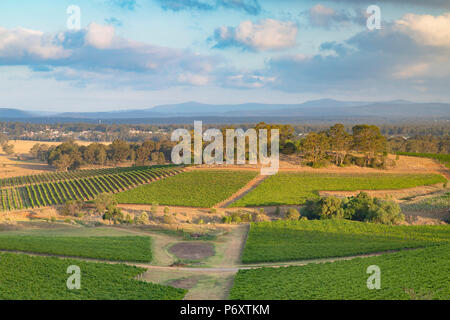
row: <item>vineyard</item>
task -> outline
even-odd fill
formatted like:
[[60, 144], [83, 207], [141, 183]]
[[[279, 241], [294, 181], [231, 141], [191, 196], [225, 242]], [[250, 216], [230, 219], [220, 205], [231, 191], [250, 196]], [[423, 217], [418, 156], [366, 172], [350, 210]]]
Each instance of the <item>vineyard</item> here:
[[256, 177], [257, 173], [249, 171], [202, 170], [195, 170], [182, 173], [169, 179], [165, 179], [151, 184], [141, 186], [116, 195], [118, 203], [141, 204], [150, 204], [154, 202], [165, 205], [200, 207], [211, 207], [220, 202], [226, 199], [242, 188], [251, 180]]
[[438, 174], [338, 174], [316, 173], [279, 173], [268, 178], [259, 185], [252, 191], [231, 205], [233, 207], [258, 206], [281, 205], [285, 204], [294, 205], [303, 204], [306, 200], [319, 198], [318, 191], [346, 191], [369, 190], [388, 190], [401, 189], [440, 183], [445, 183], [447, 180], [442, 176]]
[[116, 237], [109, 236], [105, 237], [71, 237], [51, 236], [21, 236], [4, 234], [0, 234], [0, 250], [17, 251], [76, 257], [101, 259], [113, 261], [151, 262], [151, 238], [138, 236]]
[[[86, 262], [72, 259], [61, 259], [53, 257], [34, 257], [26, 255], [6, 253], [0, 255], [0, 300], [105, 300], [178, 300], [184, 297], [186, 290], [137, 280], [134, 278], [146, 271], [145, 269], [123, 264], [113, 264]], [[80, 290], [69, 290], [66, 285], [68, 275], [66, 271], [70, 265], [78, 266], [82, 273], [82, 284]]]
[[429, 246], [450, 242], [450, 225], [428, 226], [424, 225], [414, 226], [394, 226], [343, 220], [312, 220], [308, 221], [281, 221], [252, 223], [243, 255], [242, 260], [245, 263], [287, 261], [346, 256], [408, 248], [413, 248]]
[[[304, 266], [295, 266], [280, 268], [264, 268], [244, 270], [240, 270], [236, 276], [229, 298], [239, 300], [265, 300], [269, 299], [282, 300], [319, 300], [324, 299], [353, 300], [370, 300], [397, 299], [401, 300], [418, 299], [437, 299], [446, 300], [450, 299], [450, 289], [448, 276], [450, 272], [450, 244], [413, 250], [409, 250], [372, 257], [355, 259], [348, 261], [336, 261], [332, 263], [316, 264], [312, 263]], [[372, 265], [377, 265], [381, 271], [381, 290], [367, 290], [367, 268]]]
[[68, 200], [79, 200], [86, 201], [94, 199], [100, 193], [118, 193], [140, 185], [178, 174], [183, 171], [183, 167], [169, 166], [152, 166], [150, 167], [129, 167], [87, 170], [80, 170], [69, 172], [59, 172], [44, 174], [9, 178], [0, 180], [1, 187], [0, 192], [0, 211], [8, 211], [62, 204]]

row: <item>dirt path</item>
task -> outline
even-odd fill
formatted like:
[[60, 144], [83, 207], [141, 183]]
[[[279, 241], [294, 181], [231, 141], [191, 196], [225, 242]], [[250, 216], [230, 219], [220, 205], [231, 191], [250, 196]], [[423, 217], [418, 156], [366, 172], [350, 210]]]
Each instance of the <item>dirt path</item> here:
[[237, 225], [232, 228], [230, 232], [222, 236], [218, 240], [214, 242], [215, 246], [215, 255], [206, 261], [206, 266], [210, 268], [236, 267], [236, 266], [240, 265], [242, 252], [246, 241], [249, 229], [249, 225], [243, 224], [241, 225]]
[[425, 186], [420, 186], [409, 188], [399, 189], [367, 190], [343, 191], [319, 191], [319, 196], [330, 196], [347, 197], [354, 196], [360, 193], [360, 192], [364, 192], [372, 196], [380, 198], [391, 197], [395, 199], [400, 200], [404, 198], [413, 198], [421, 196], [427, 196], [427, 195], [442, 191], [443, 183], [433, 185]]
[[[153, 242], [153, 263], [124, 262], [87, 258], [17, 251], [0, 250], [0, 252], [10, 252], [35, 256], [55, 257], [63, 259], [76, 259], [82, 261], [115, 264], [125, 264], [146, 269], [147, 271], [137, 277], [139, 280], [166, 285], [174, 285], [178, 287], [188, 289], [185, 300], [222, 300], [227, 299], [234, 282], [235, 275], [239, 270], [252, 269], [267, 267], [275, 268], [291, 266], [303, 266], [309, 264], [316, 263], [315, 264], [370, 257], [397, 252], [401, 250], [395, 250], [343, 257], [316, 259], [285, 262], [251, 264], [241, 265], [241, 255], [248, 232], [248, 225], [239, 225], [223, 240], [222, 254], [218, 253], [218, 259], [209, 262], [213, 265], [206, 267], [173, 267], [169, 266], [173, 259], [167, 252], [167, 247], [175, 241], [173, 237], [152, 233]], [[141, 232], [129, 232], [136, 234], [142, 234], [149, 235], [149, 233]], [[413, 249], [403, 249], [406, 250], [415, 250]]]
[[268, 176], [260, 175], [257, 176], [257, 177], [253, 179], [245, 186], [241, 189], [239, 190], [230, 197], [227, 199], [219, 203], [214, 206], [216, 208], [225, 208], [232, 203], [240, 199], [250, 192], [266, 179], [268, 178]]
[[310, 264], [315, 264], [333, 262], [347, 260], [352, 260], [358, 258], [366, 258], [388, 254], [406, 250], [418, 250], [415, 248], [404, 248], [406, 249], [394, 250], [390, 250], [379, 252], [341, 257], [327, 258], [313, 259], [294, 261], [284, 262], [268, 263], [250, 264], [225, 267], [181, 267], [159, 266], [145, 263], [133, 262], [112, 261], [92, 258], [86, 258], [74, 256], [70, 256], [31, 252], [15, 250], [0, 250], [3, 253], [9, 253], [24, 254], [32, 256], [54, 257], [62, 259], [76, 259], [81, 261], [102, 263], [115, 264], [124, 264], [144, 268], [150, 271], [156, 270], [161, 271], [168, 271], [183, 272], [199, 274], [229, 273], [235, 273], [241, 270], [247, 270], [267, 267], [268, 268], [277, 268], [291, 266], [302, 266]]

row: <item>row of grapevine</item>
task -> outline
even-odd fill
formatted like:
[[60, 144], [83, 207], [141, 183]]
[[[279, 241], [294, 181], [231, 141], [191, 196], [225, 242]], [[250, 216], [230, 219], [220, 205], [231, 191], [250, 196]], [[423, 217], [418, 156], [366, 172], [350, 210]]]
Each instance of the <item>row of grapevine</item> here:
[[100, 192], [117, 193], [139, 185], [177, 174], [184, 170], [180, 167], [164, 166], [166, 167], [132, 167], [133, 170], [121, 168], [123, 170], [109, 171], [103, 171], [107, 174], [92, 176], [86, 176], [80, 175], [79, 178], [45, 182], [0, 189], [0, 211], [8, 211], [48, 206], [62, 204], [69, 200], [77, 200], [86, 201], [94, 199]]
[[72, 179], [77, 179], [96, 176], [103, 175], [131, 172], [138, 170], [142, 170], [162, 168], [170, 168], [171, 166], [162, 166], [145, 166], [123, 167], [108, 168], [96, 169], [90, 169], [70, 171], [64, 172], [54, 172], [42, 174], [24, 176], [20, 176], [0, 179], [0, 188], [21, 186], [26, 185], [33, 184], [37, 184], [47, 182], [53, 182]]

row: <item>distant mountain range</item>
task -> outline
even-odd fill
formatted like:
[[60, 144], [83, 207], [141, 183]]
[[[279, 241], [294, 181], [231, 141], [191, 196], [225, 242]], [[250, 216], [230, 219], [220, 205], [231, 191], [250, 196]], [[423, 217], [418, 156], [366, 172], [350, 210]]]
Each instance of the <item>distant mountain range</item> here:
[[20, 121], [29, 120], [35, 122], [40, 120], [51, 121], [82, 121], [89, 120], [89, 122], [103, 120], [110, 122], [115, 120], [123, 122], [127, 119], [141, 120], [146, 119], [159, 119], [159, 122], [173, 118], [197, 118], [201, 120], [205, 118], [245, 118], [251, 121], [267, 120], [271, 118], [284, 119], [318, 119], [327, 120], [351, 118], [404, 119], [433, 119], [450, 120], [450, 103], [418, 103], [402, 100], [381, 102], [345, 101], [329, 99], [322, 99], [296, 104], [272, 104], [250, 103], [233, 105], [229, 104], [214, 105], [195, 102], [188, 102], [179, 104], [163, 105], [145, 109], [128, 109], [119, 111], [99, 112], [67, 112], [63, 113], [29, 112], [17, 109], [0, 108], [0, 120], [16, 120]]

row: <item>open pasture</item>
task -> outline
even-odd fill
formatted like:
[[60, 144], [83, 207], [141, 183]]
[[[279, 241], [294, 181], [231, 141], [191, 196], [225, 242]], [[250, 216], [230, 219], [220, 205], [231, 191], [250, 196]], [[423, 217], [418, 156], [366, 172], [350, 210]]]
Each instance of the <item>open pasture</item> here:
[[438, 161], [444, 165], [448, 168], [450, 168], [450, 155], [448, 154], [443, 154], [423, 153], [403, 152], [397, 152], [398, 155], [412, 156], [415, 157], [428, 158], [433, 159]]

